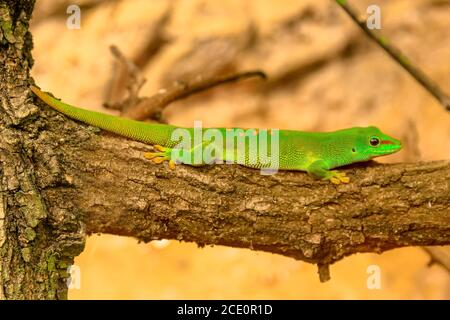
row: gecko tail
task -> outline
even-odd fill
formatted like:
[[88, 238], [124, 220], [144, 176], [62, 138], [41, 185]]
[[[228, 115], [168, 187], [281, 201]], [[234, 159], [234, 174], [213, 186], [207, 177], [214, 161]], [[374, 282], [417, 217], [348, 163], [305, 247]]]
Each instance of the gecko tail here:
[[63, 102], [33, 85], [30, 86], [31, 91], [52, 108], [75, 120], [80, 121], [86, 124], [98, 127], [104, 130], [135, 140], [150, 144], [167, 145], [171, 138], [172, 133], [177, 127], [169, 125], [143, 122], [112, 115], [89, 110], [77, 107]]

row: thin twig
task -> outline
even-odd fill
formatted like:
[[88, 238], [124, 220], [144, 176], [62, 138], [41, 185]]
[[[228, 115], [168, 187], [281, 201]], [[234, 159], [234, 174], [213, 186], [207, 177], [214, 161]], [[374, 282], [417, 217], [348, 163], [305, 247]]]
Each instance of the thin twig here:
[[329, 264], [320, 264], [320, 263], [316, 266], [318, 266], [318, 270], [319, 278], [320, 282], [326, 282], [330, 280], [331, 279], [330, 272]]
[[423, 250], [429, 254], [430, 258], [430, 260], [429, 265], [438, 264], [444, 268], [450, 273], [450, 248], [448, 247], [422, 247]]
[[[144, 43], [141, 49], [134, 54], [133, 58], [128, 58], [124, 56], [116, 46], [111, 46], [111, 51], [118, 61], [114, 66], [113, 73], [107, 87], [104, 106], [107, 108], [120, 110], [124, 113], [129, 106], [136, 105], [139, 101], [138, 92], [145, 81], [141, 74], [142, 70], [146, 67], [157, 54], [163, 46], [169, 42], [165, 30], [172, 13], [172, 6], [169, 5], [168, 9], [156, 22], [151, 28], [149, 36], [144, 38]], [[128, 92], [128, 97], [124, 97], [127, 90]]]
[[415, 79], [430, 93], [450, 112], [450, 97], [420, 69], [414, 65], [408, 57], [407, 57], [384, 36], [383, 36], [377, 31], [368, 28], [366, 19], [360, 17], [356, 9], [347, 2], [349, 1], [339, 0], [335, 0], [337, 4], [343, 8], [344, 10], [361, 29], [374, 41], [381, 47], [397, 62]]
[[160, 89], [158, 93], [148, 98], [142, 99], [140, 103], [128, 109], [123, 115], [127, 117], [138, 120], [150, 119], [160, 120], [163, 109], [171, 103], [177, 100], [182, 99], [199, 92], [207, 90], [211, 88], [225, 83], [237, 81], [253, 77], [258, 77], [263, 79], [267, 78], [264, 72], [260, 71], [249, 71], [223, 76], [208, 77], [198, 76], [191, 81], [175, 81], [172, 86], [164, 89]]
[[[146, 81], [142, 75], [139, 68], [132, 60], [127, 58], [116, 45], [111, 45], [110, 48], [112, 54], [117, 60], [116, 70], [111, 80], [107, 93], [107, 97], [104, 105], [106, 108], [124, 111], [130, 105], [136, 105], [139, 101], [138, 94], [140, 89]], [[129, 92], [128, 97], [122, 100], [120, 97], [122, 96], [125, 89]]]

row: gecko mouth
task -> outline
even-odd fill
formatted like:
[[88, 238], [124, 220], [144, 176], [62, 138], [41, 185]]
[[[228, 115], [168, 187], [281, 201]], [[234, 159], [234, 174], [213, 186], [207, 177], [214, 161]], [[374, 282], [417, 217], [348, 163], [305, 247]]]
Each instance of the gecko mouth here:
[[[401, 143], [399, 142], [395, 144], [393, 142], [389, 141], [384, 141], [380, 144], [384, 145], [382, 149], [377, 149], [373, 150], [375, 154], [379, 155], [383, 155], [390, 154], [394, 153], [400, 150], [402, 147]], [[389, 142], [390, 143], [385, 143], [385, 142]]]

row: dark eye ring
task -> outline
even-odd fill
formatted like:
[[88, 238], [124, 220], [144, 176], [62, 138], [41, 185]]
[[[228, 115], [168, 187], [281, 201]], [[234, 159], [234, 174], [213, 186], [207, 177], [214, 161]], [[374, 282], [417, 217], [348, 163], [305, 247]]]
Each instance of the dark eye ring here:
[[374, 137], [369, 140], [371, 141], [369, 141], [371, 146], [375, 146], [374, 147], [379, 145], [380, 141], [378, 138]]

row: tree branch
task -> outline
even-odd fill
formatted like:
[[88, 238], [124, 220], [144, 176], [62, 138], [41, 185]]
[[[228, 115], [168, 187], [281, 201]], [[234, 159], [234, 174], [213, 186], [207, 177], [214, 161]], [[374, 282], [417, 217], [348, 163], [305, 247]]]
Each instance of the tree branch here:
[[344, 10], [361, 29], [376, 43], [382, 48], [401, 66], [418, 82], [431, 94], [433, 95], [446, 110], [450, 111], [450, 97], [432, 80], [404, 54], [389, 41], [386, 37], [382, 35], [376, 30], [369, 29], [365, 18], [361, 18], [356, 9], [353, 8], [347, 1], [335, 0], [337, 4], [343, 8]]
[[263, 79], [267, 79], [265, 73], [256, 69], [255, 71], [247, 71], [219, 76], [205, 77], [200, 75], [188, 81], [176, 81], [171, 86], [162, 89], [157, 93], [150, 97], [140, 99], [139, 103], [131, 106], [124, 110], [123, 115], [129, 118], [139, 120], [149, 119], [160, 120], [162, 111], [171, 103], [176, 101], [223, 84], [238, 81], [249, 78], [256, 77]]
[[64, 177], [64, 184], [48, 177], [39, 179], [48, 183], [41, 186], [51, 210], [72, 210], [83, 213], [87, 233], [107, 233], [134, 237], [145, 242], [162, 238], [196, 242], [200, 245], [223, 245], [272, 252], [319, 265], [322, 280], [328, 279], [327, 266], [351, 254], [359, 252], [381, 252], [398, 247], [450, 244], [450, 194], [449, 189], [450, 161], [427, 162], [412, 164], [381, 165], [373, 163], [353, 166], [345, 170], [353, 181], [347, 185], [335, 186], [327, 182], [315, 180], [302, 172], [281, 172], [272, 176], [262, 176], [259, 171], [232, 165], [221, 165], [196, 168], [180, 165], [173, 171], [162, 165], [155, 165], [143, 158], [142, 153], [148, 150], [148, 146], [105, 133], [99, 134], [89, 128], [85, 129], [60, 115], [49, 110], [54, 128], [53, 134], [39, 135], [50, 141], [40, 141], [35, 149], [41, 154], [35, 154], [36, 162], [51, 165], [44, 159], [57, 158], [61, 164], [54, 168], [46, 168], [46, 172], [60, 172]]

